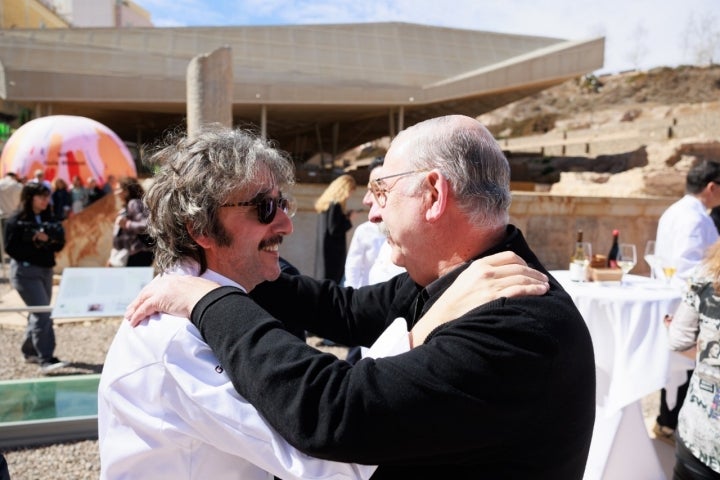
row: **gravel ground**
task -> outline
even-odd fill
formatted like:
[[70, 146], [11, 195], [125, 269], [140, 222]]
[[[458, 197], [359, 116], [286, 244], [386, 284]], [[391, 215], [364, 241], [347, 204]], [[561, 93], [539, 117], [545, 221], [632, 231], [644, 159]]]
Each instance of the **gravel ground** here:
[[[12, 480], [36, 480], [44, 479], [67, 480], [98, 479], [100, 467], [97, 440], [88, 440], [33, 447], [6, 449], [3, 453], [7, 461]], [[66, 375], [100, 373], [106, 353], [121, 319], [115, 318], [64, 324], [55, 326], [57, 348], [55, 353], [58, 358], [72, 363], [67, 367], [56, 371], [52, 375]], [[19, 348], [25, 332], [21, 328], [0, 326], [0, 380], [41, 377], [37, 365], [24, 363]]]
[[[55, 480], [81, 480], [98, 478], [100, 465], [97, 440], [89, 440], [49, 445], [6, 449], [2, 452], [8, 463], [12, 480], [43, 480], [51, 478]], [[57, 347], [56, 354], [60, 359], [71, 363], [68, 367], [53, 373], [53, 375], [64, 375], [101, 373], [105, 356], [117, 328], [122, 320], [117, 318], [63, 324], [55, 326]], [[0, 380], [40, 377], [37, 365], [25, 364], [20, 355], [19, 348], [24, 332], [21, 327], [10, 327], [0, 324]], [[657, 411], [659, 394], [652, 394], [643, 400], [643, 412], [647, 423], [651, 426]], [[342, 358], [347, 351], [341, 346], [331, 347], [320, 346], [321, 339], [317, 337], [308, 337], [308, 343], [323, 350], [332, 352]]]
[[[100, 465], [97, 440], [81, 441], [23, 448], [20, 446], [2, 451], [8, 463], [11, 480], [74, 480], [97, 479], [99, 475]], [[68, 367], [55, 371], [52, 375], [67, 375], [100, 373], [108, 349], [122, 319], [112, 318], [55, 325], [57, 347], [55, 353], [57, 357], [71, 363]], [[21, 327], [4, 326], [0, 323], [0, 380], [41, 377], [37, 365], [24, 363], [19, 348], [25, 332]], [[341, 346], [331, 347], [320, 346], [321, 339], [317, 337], [308, 337], [308, 343], [326, 351], [329, 351], [343, 358], [347, 350]]]

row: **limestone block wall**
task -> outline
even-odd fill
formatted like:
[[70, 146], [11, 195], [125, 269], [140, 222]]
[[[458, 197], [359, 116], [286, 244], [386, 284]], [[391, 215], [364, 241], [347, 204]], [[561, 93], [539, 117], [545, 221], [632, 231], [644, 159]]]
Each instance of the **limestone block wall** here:
[[549, 156], [580, 156], [585, 155], [594, 156], [630, 152], [650, 143], [666, 141], [673, 138], [705, 138], [714, 139], [720, 125], [720, 102], [706, 102], [692, 105], [678, 105], [671, 108], [659, 107], [650, 110], [632, 121], [612, 121], [605, 124], [596, 124], [589, 128], [567, 128], [560, 126], [544, 134], [502, 139], [498, 141], [504, 150], [540, 153]]
[[[650, 269], [642, 259], [645, 242], [655, 237], [658, 219], [664, 210], [677, 199], [667, 197], [645, 198], [622, 198], [567, 196], [538, 192], [523, 192], [515, 191], [510, 211], [511, 221], [521, 229], [540, 259], [548, 269], [566, 269], [577, 231], [582, 228], [585, 240], [592, 242], [594, 253], [607, 254], [611, 246], [613, 229], [620, 229], [620, 242], [635, 243], [638, 251], [638, 263], [632, 273], [647, 275]], [[312, 208], [312, 203], [322, 192], [324, 185], [299, 184], [294, 190], [299, 203], [299, 209], [294, 220], [294, 234], [286, 238], [281, 248], [282, 255], [299, 268], [301, 272], [312, 274], [315, 255], [315, 243], [317, 215]], [[363, 188], [358, 188], [348, 205], [354, 209], [367, 208], [362, 206]], [[367, 211], [354, 217], [355, 226], [367, 219]], [[352, 229], [348, 234], [348, 246], [352, 235]]]
[[[619, 229], [621, 242], [635, 243], [638, 250], [638, 264], [632, 273], [648, 274], [649, 270], [642, 258], [645, 242], [655, 236], [658, 219], [662, 213], [677, 198], [616, 198], [555, 195], [547, 193], [514, 191], [510, 213], [512, 222], [522, 230], [531, 246], [548, 269], [566, 269], [577, 230], [582, 229], [586, 240], [592, 242], [594, 252], [605, 254], [610, 250], [613, 229]], [[68, 266], [104, 266], [111, 247], [112, 224], [119, 206], [113, 196], [108, 196], [66, 222], [67, 247], [57, 256], [57, 272]], [[292, 192], [298, 202], [298, 212], [293, 220], [295, 233], [285, 238], [280, 253], [304, 273], [313, 275], [317, 217], [312, 205], [326, 186], [322, 184], [297, 184]], [[365, 209], [354, 216], [353, 222], [356, 226], [367, 219], [367, 208], [361, 204], [365, 188], [359, 186], [347, 205], [354, 210]], [[352, 235], [352, 229], [348, 234], [348, 246]]]
[[522, 230], [531, 246], [548, 269], [566, 269], [576, 236], [577, 230], [583, 230], [584, 240], [592, 243], [593, 253], [607, 254], [611, 246], [613, 228], [620, 231], [620, 243], [635, 243], [638, 255], [638, 263], [632, 273], [643, 275], [649, 275], [649, 267], [642, 259], [645, 243], [655, 237], [658, 219], [665, 209], [677, 199], [665, 197], [647, 198], [625, 198], [567, 196], [539, 193], [513, 192], [513, 201], [511, 207], [511, 222]]

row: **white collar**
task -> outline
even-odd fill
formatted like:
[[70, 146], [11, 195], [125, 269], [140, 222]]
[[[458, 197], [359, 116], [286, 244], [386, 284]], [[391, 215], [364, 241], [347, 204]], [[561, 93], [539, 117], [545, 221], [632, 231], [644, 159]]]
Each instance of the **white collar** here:
[[196, 261], [189, 259], [185, 259], [166, 271], [166, 273], [184, 275], [195, 276], [216, 282], [222, 286], [232, 286], [240, 289], [247, 294], [247, 290], [243, 286], [231, 279], [221, 274], [210, 269], [208, 269], [201, 275], [199, 275], [199, 265]]

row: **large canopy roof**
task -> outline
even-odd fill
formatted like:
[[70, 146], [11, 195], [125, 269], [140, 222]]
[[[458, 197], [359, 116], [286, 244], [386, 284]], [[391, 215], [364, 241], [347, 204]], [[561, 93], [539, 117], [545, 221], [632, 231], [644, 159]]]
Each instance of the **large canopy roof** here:
[[300, 156], [320, 150], [340, 152], [428, 118], [453, 112], [476, 116], [551, 86], [603, 67], [604, 38], [574, 41], [532, 36], [512, 35], [401, 23], [240, 27], [166, 28], [85, 28], [0, 31], [0, 97], [6, 106], [14, 104], [34, 109], [36, 115], [65, 114], [90, 117], [108, 126], [126, 141], [146, 141], [183, 122], [186, 114], [186, 74], [190, 59], [227, 45], [231, 48], [234, 80], [233, 114], [236, 125], [266, 123], [267, 136], [279, 142], [281, 147]]

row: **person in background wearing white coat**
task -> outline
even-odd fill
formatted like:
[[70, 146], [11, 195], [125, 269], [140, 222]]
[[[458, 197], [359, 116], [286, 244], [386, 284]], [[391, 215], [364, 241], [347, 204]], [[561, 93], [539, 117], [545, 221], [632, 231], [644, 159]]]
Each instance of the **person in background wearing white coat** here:
[[[707, 251], [720, 237], [713, 221], [709, 214], [709, 210], [720, 205], [720, 163], [706, 160], [698, 163], [689, 169], [686, 179], [685, 195], [669, 207], [660, 217], [656, 237], [656, 255], [664, 266], [671, 265], [676, 268], [676, 272], [671, 280], [673, 285], [682, 289], [692, 280]], [[661, 389], [660, 410], [653, 431], [657, 438], [671, 444], [675, 443], [674, 434], [678, 421], [678, 417], [689, 385], [687, 381], [677, 389], [676, 404], [672, 409], [668, 404], [665, 389]], [[693, 370], [688, 370], [688, 381]]]
[[[368, 220], [357, 226], [354, 231], [347, 254], [345, 266], [345, 278], [344, 285], [350, 287], [357, 288], [389, 279], [387, 278], [377, 278], [371, 283], [370, 278], [370, 272], [377, 259], [382, 246], [386, 243], [386, 236], [382, 231], [379, 225]], [[368, 168], [370, 179], [372, 179], [372, 171], [383, 164], [383, 157], [377, 157], [370, 164]], [[398, 274], [405, 270], [397, 266]]]

